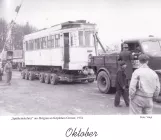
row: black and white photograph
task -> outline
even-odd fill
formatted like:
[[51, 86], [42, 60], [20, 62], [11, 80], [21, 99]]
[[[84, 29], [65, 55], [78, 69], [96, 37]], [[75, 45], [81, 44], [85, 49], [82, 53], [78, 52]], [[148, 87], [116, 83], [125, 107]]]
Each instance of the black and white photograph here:
[[161, 114], [161, 91], [160, 87], [161, 81], [161, 22], [160, 18], [161, 10], [161, 1], [157, 0], [68, 0], [0, 0], [0, 116], [17, 116], [40, 115], [140, 115], [145, 114], [149, 115]]

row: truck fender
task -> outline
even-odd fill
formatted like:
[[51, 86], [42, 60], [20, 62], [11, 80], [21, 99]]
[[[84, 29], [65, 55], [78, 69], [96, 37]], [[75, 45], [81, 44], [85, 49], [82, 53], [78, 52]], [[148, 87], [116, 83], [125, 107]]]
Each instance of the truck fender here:
[[96, 78], [97, 80], [98, 73], [101, 71], [105, 71], [109, 76], [109, 77], [111, 81], [111, 77], [109, 71], [107, 69], [102, 67], [102, 68], [99, 69], [97, 73]]

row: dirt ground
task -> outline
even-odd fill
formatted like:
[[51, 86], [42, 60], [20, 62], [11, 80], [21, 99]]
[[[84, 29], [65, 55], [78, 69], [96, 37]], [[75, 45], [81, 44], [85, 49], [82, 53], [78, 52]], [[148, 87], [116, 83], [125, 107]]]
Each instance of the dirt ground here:
[[[0, 83], [0, 116], [11, 115], [103, 115], [128, 114], [128, 109], [125, 105], [122, 99], [121, 101], [122, 107], [115, 108], [113, 104], [114, 100], [114, 94], [103, 94], [99, 92], [97, 86], [95, 82], [91, 84], [89, 83], [61, 83], [57, 85], [53, 85], [41, 83], [37, 80], [31, 81], [21, 79], [20, 72], [14, 71], [13, 73], [13, 77], [11, 86], [6, 86], [4, 82], [4, 76], [2, 81]], [[153, 113], [156, 114], [161, 114], [161, 104], [155, 103]]]

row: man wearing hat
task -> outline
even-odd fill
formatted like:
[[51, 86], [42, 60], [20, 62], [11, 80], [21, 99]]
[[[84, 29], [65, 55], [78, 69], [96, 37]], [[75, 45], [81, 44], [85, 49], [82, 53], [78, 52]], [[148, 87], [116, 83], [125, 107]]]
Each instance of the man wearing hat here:
[[8, 85], [12, 84], [10, 83], [12, 76], [12, 68], [11, 59], [8, 59], [6, 64], [5, 65], [4, 70], [6, 74], [6, 81], [7, 85]]
[[140, 67], [133, 72], [132, 76], [129, 89], [130, 107], [130, 113], [133, 114], [150, 114], [152, 113], [153, 105], [153, 97], [154, 99], [158, 97], [160, 92], [160, 84], [158, 76], [155, 71], [154, 71], [148, 67], [148, 63], [149, 57], [145, 54], [141, 54], [139, 57], [139, 59]]
[[124, 100], [127, 107], [129, 106], [129, 100], [128, 93], [127, 89], [128, 87], [126, 79], [125, 71], [126, 67], [126, 63], [122, 61], [121, 63], [120, 61], [120, 67], [117, 72], [116, 79], [116, 93], [114, 103], [115, 107], [121, 106], [120, 105], [120, 97], [122, 96]]
[[132, 55], [128, 48], [128, 44], [123, 44], [123, 52], [122, 50], [119, 56], [119, 59], [117, 59], [125, 62], [127, 66], [125, 70], [126, 77], [129, 84], [133, 71], [132, 60], [131, 62], [132, 58]]

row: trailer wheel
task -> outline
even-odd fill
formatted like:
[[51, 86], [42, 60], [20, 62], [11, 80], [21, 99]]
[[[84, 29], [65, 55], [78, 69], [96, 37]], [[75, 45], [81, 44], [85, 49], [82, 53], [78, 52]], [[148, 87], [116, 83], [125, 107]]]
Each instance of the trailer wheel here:
[[110, 78], [108, 74], [104, 71], [103, 71], [99, 72], [99, 73], [97, 77], [97, 85], [100, 91], [100, 92], [105, 93], [109, 93], [111, 85]]
[[44, 76], [45, 83], [48, 84], [50, 83], [50, 74], [46, 73]]
[[25, 79], [28, 80], [29, 80], [29, 72], [27, 70], [25, 73]]
[[88, 80], [81, 80], [82, 83], [84, 83]]
[[89, 84], [90, 83], [93, 83], [94, 81], [94, 79], [88, 79]]
[[56, 85], [57, 84], [59, 80], [57, 75], [55, 74], [51, 74], [50, 78], [50, 82], [52, 85]]
[[22, 71], [21, 74], [22, 79], [25, 79], [25, 71]]
[[32, 80], [34, 79], [34, 75], [33, 71], [30, 71], [29, 74], [29, 80], [33, 81]]
[[40, 73], [39, 76], [39, 81], [42, 83], [44, 83], [44, 73]]

